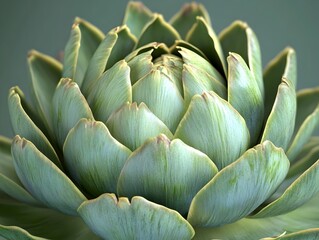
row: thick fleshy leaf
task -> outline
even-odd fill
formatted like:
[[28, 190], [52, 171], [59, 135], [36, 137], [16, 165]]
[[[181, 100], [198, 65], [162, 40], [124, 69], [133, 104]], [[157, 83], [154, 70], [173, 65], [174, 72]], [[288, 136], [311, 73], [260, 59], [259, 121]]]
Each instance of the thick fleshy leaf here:
[[197, 95], [194, 96], [186, 113], [180, 123], [177, 129], [174, 137], [179, 138], [187, 144], [195, 148], [200, 150], [209, 156], [219, 169], [221, 169], [233, 162], [248, 148], [250, 139], [249, 132], [244, 119], [240, 115], [229, 103], [221, 98], [213, 92], [204, 92], [201, 96]]
[[184, 64], [183, 67], [183, 75], [182, 75], [184, 95], [185, 102], [185, 106], [188, 106], [193, 96], [197, 94], [201, 94], [206, 91], [213, 91], [222, 98], [226, 99], [227, 95], [227, 91], [224, 85], [219, 82], [206, 72], [204, 71], [200, 68], [196, 67], [196, 65], [192, 65]]
[[102, 121], [102, 122], [106, 122], [110, 115], [128, 101], [132, 102], [132, 91], [130, 79], [130, 69], [127, 63], [123, 60], [114, 65], [114, 66], [102, 74], [100, 78], [96, 82], [88, 96], [87, 99], [95, 118]]
[[113, 137], [132, 150], [134, 150], [142, 145], [146, 140], [150, 138], [155, 137], [162, 133], [166, 135], [170, 139], [174, 138], [172, 134], [165, 124], [154, 115], [147, 107], [143, 102], [139, 106], [135, 103], [127, 103], [117, 111], [112, 114], [106, 123], [109, 130]]
[[142, 32], [143, 29], [148, 22], [151, 21], [153, 14], [143, 3], [139, 2], [128, 2], [127, 6], [123, 21], [123, 25], [127, 25], [132, 33], [138, 38]]
[[200, 49], [208, 58], [212, 64], [219, 71], [222, 76], [226, 76], [226, 66], [224, 57], [222, 49], [220, 44], [218, 38], [213, 30], [208, 24], [203, 17], [196, 17], [196, 21], [188, 33], [186, 37], [186, 41], [194, 45]]
[[[0, 192], [0, 224], [7, 226], [16, 226], [24, 229], [34, 236], [39, 236], [48, 239], [55, 239], [72, 240], [76, 239], [81, 240], [85, 240], [89, 239], [95, 240], [100, 239], [90, 231], [81, 218], [72, 216], [69, 216], [48, 208], [30, 206], [14, 200], [5, 195]], [[20, 238], [13, 238], [16, 240]]]
[[123, 167], [125, 162], [131, 153], [132, 152], [113, 138], [104, 124], [100, 122], [83, 119], [78, 122], [78, 123], [69, 133], [66, 139], [63, 149], [65, 159], [65, 163], [69, 173], [77, 183], [93, 196], [98, 196], [106, 192], [116, 192], [116, 186], [120, 172]]
[[108, 33], [97, 49], [92, 57], [91, 61], [89, 63], [87, 71], [84, 78], [83, 84], [81, 88], [85, 95], [89, 95], [88, 94], [98, 78], [102, 75], [103, 72], [113, 66], [117, 62], [121, 60], [132, 51], [136, 41], [135, 37], [131, 34], [126, 26], [122, 26], [113, 29]]
[[82, 202], [86, 200], [85, 196], [81, 193], [66, 175], [58, 168], [30, 142], [17, 136], [16, 136], [12, 143], [12, 153], [14, 165], [18, 176], [26, 188], [31, 192], [33, 196], [46, 205], [67, 214], [73, 215], [77, 215], [76, 210]]
[[196, 17], [199, 16], [203, 17], [209, 26], [211, 24], [209, 15], [207, 11], [203, 5], [198, 3], [193, 2], [191, 3], [187, 3], [183, 6], [179, 12], [174, 15], [170, 21], [170, 24], [178, 31], [182, 38], [185, 38], [187, 33], [196, 21]]
[[187, 214], [191, 202], [196, 193], [208, 182], [210, 181], [217, 172], [217, 169], [213, 162], [203, 153], [188, 146], [178, 139], [171, 141], [164, 135], [159, 135], [158, 137], [150, 139], [140, 148], [135, 151], [127, 161], [121, 173], [118, 183], [118, 195], [130, 198], [134, 196], [142, 196], [152, 201], [176, 210], [183, 215]]
[[98, 29], [90, 23], [80, 18], [76, 18], [72, 27], [71, 33], [68, 41], [65, 48], [64, 55], [63, 72], [62, 76], [65, 78], [70, 78], [74, 81], [80, 86], [82, 85], [83, 79], [87, 69], [90, 61], [95, 51], [104, 37], [105, 37], [103, 33]]
[[35, 205], [39, 204], [25, 189], [19, 179], [15, 171], [11, 155], [11, 139], [0, 136], [0, 190], [10, 196], [22, 202]]
[[181, 39], [177, 31], [169, 24], [165, 21], [162, 15], [158, 14], [154, 14], [153, 18], [144, 28], [138, 41], [136, 45], [136, 49], [146, 44], [153, 42], [157, 42], [164, 43], [168, 46], [170, 46], [174, 44], [175, 40]]
[[208, 61], [209, 61], [205, 54], [198, 48], [190, 43], [183, 40], [176, 40], [174, 45], [170, 47], [170, 53], [178, 56], [179, 54], [180, 56], [179, 52], [181, 48], [185, 48], [189, 50], [193, 53], [195, 53], [203, 58]]
[[55, 164], [60, 168], [63, 168], [56, 153], [54, 149], [47, 138], [31, 119], [26, 111], [29, 107], [25, 108], [26, 104], [23, 93], [21, 91], [18, 87], [15, 87], [10, 89], [8, 100], [9, 110], [10, 117], [12, 126], [15, 134], [25, 138], [32, 142], [35, 146]]
[[178, 89], [181, 95], [183, 96], [183, 92], [182, 75], [183, 63], [182, 59], [174, 55], [170, 54], [164, 54], [158, 58], [154, 60], [154, 68], [156, 68], [160, 70], [165, 74], [167, 75], [169, 79], [174, 82], [175, 85]]
[[[298, 130], [287, 152], [287, 155], [291, 162], [295, 161], [302, 148], [308, 141], [316, 128], [318, 127], [319, 123], [319, 104], [314, 111], [314, 112], [307, 117], [302, 124]], [[298, 103], [297, 105], [297, 110], [298, 108]], [[297, 113], [298, 115], [298, 110]]]
[[308, 117], [309, 116], [315, 111], [318, 106], [319, 102], [319, 87], [316, 88], [304, 89], [298, 92], [297, 93], [297, 110], [295, 127], [295, 131], [299, 131], [299, 130], [301, 126]]
[[[304, 205], [292, 212], [280, 216], [265, 218], [245, 218], [234, 223], [212, 228], [195, 228], [196, 232], [194, 239], [197, 240], [226, 239], [259, 239], [272, 236], [280, 236], [282, 237], [286, 234], [295, 233], [296, 235], [300, 231], [311, 231], [312, 228], [317, 228], [319, 221], [318, 196], [317, 196]], [[300, 238], [303, 240], [308, 238]]]
[[155, 50], [153, 49], [152, 49], [148, 51], [140, 54], [133, 58], [129, 61], [127, 62], [129, 67], [130, 67], [130, 74], [131, 84], [133, 85], [140, 79], [149, 73], [153, 68], [153, 64], [152, 59], [153, 61], [152, 52]]
[[283, 77], [287, 81], [288, 81], [291, 88], [295, 89], [296, 85], [297, 77], [296, 55], [294, 50], [291, 48], [286, 48], [276, 56], [273, 60], [269, 62], [264, 71], [263, 77], [264, 81], [265, 99], [265, 116], [267, 117], [270, 113], [275, 100], [278, 86], [282, 81]]
[[178, 89], [174, 83], [164, 74], [162, 70], [152, 70], [149, 74], [144, 77], [134, 84], [132, 89], [133, 95], [133, 101], [139, 103], [144, 102], [151, 111], [169, 128], [172, 133], [174, 132], [184, 112], [184, 101]]
[[[314, 229], [309, 229], [293, 233], [287, 234], [285, 234], [276, 238], [272, 238], [270, 239], [274, 239], [283, 240], [281, 239], [288, 240], [306, 240], [304, 239], [311, 240], [315, 240], [319, 238], [319, 228], [312, 228]], [[267, 237], [265, 240], [268, 239]]]
[[81, 216], [87, 224], [96, 234], [104, 239], [150, 239], [154, 240], [171, 239], [191, 239], [194, 235], [194, 231], [190, 224], [180, 215], [177, 212], [151, 202], [141, 197], [133, 197], [130, 204], [127, 198], [119, 198], [119, 201], [114, 194], [102, 194], [99, 198], [87, 201], [82, 204], [78, 210]]
[[32, 91], [37, 111], [43, 120], [47, 129], [52, 136], [53, 134], [52, 119], [51, 102], [55, 89], [61, 77], [62, 73], [62, 64], [56, 60], [46, 55], [40, 53], [32, 49], [28, 56], [28, 61], [29, 69], [31, 74], [32, 86]]
[[3, 237], [7, 240], [19, 240], [17, 239], [26, 240], [43, 240], [46, 238], [37, 237], [32, 235], [23, 229], [15, 226], [8, 226], [0, 225], [0, 238], [1, 236]]
[[261, 52], [258, 40], [255, 34], [252, 30], [246, 23], [240, 21], [236, 21], [220, 33], [219, 39], [225, 56], [227, 56], [229, 52], [234, 52], [240, 55], [246, 63], [251, 73], [254, 77], [256, 84], [257, 82], [262, 97], [264, 97], [264, 86], [262, 72]]
[[85, 98], [82, 94], [77, 84], [70, 79], [62, 78], [56, 89], [55, 93], [52, 100], [53, 118], [54, 128], [57, 139], [61, 148], [63, 145], [66, 137], [71, 128], [73, 128], [76, 124], [81, 118], [88, 118], [93, 119], [93, 116], [89, 106]]
[[283, 79], [281, 84], [279, 85], [277, 95], [272, 109], [270, 113], [266, 122], [264, 130], [261, 141], [269, 140], [274, 143], [277, 147], [281, 147], [286, 150], [293, 134], [295, 122], [296, 110], [296, 95], [294, 87], [290, 81]]
[[297, 176], [305, 171], [319, 159], [319, 146], [317, 142], [317, 145], [309, 148], [306, 144], [304, 148], [304, 149], [301, 151], [306, 153], [301, 155], [303, 156], [298, 157], [297, 161], [293, 164], [289, 170], [287, 177], [292, 177]]
[[289, 162], [283, 150], [274, 146], [271, 142], [267, 141], [249, 150], [235, 162], [222, 170], [201, 190], [197, 194], [192, 201], [187, 219], [193, 226], [210, 227], [216, 227], [224, 224], [228, 224], [239, 220], [252, 212], [272, 194], [284, 179], [289, 169]]
[[263, 122], [264, 114], [264, 105], [262, 93], [260, 91], [258, 84], [255, 79], [255, 77], [249, 69], [247, 65], [240, 55], [234, 53], [230, 53], [227, 59], [228, 65], [228, 101], [241, 115], [245, 120], [250, 133], [250, 140], [252, 147], [256, 143], [259, 137]]
[[182, 58], [185, 63], [194, 67], [198, 68], [203, 71], [210, 75], [214, 80], [219, 82], [223, 85], [226, 86], [226, 82], [224, 78], [215, 68], [215, 67], [204, 58], [203, 57], [188, 49], [183, 47], [178, 47], [179, 51], [178, 51]]
[[309, 200], [319, 192], [319, 184], [318, 186], [319, 178], [319, 160], [313, 165], [292, 183], [286, 190], [283, 195], [276, 200], [265, 207], [257, 213], [254, 217], [267, 217], [279, 215], [289, 212], [299, 207]]

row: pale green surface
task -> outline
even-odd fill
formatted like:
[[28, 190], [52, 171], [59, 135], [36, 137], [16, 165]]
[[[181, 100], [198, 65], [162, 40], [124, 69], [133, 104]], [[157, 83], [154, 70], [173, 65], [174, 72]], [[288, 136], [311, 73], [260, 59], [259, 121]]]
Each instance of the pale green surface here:
[[255, 215], [253, 217], [266, 217], [280, 215], [292, 211], [301, 206], [308, 201], [319, 192], [319, 187], [317, 183], [319, 182], [319, 160], [308, 169], [289, 186], [282, 196], [281, 196], [275, 201], [268, 205]]
[[208, 183], [217, 172], [215, 164], [204, 154], [188, 146], [179, 139], [171, 141], [164, 135], [160, 135], [147, 141], [144, 145], [135, 151], [130, 157], [124, 167], [119, 178], [118, 187], [118, 192], [120, 196], [125, 196], [130, 198], [134, 196], [143, 196], [149, 200], [178, 211], [183, 215], [187, 214], [189, 207], [191, 201], [197, 192], [207, 183]]
[[219, 169], [221, 169], [233, 162], [248, 148], [250, 139], [249, 132], [244, 119], [239, 114], [230, 104], [213, 92], [205, 92], [201, 95], [196, 95], [193, 97], [189, 107], [178, 127], [174, 136], [175, 138], [179, 138], [187, 144], [195, 148], [200, 150], [209, 156]]
[[115, 139], [111, 135], [105, 125], [101, 122], [91, 120], [83, 119], [78, 122], [78, 123], [69, 133], [65, 142], [63, 149], [66, 167], [73, 180], [77, 183], [93, 196], [96, 197], [105, 192], [116, 192], [116, 187], [119, 175], [127, 159], [131, 153], [129, 149], [121, 144]]
[[230, 26], [226, 28], [220, 33], [219, 38], [226, 58], [230, 52], [234, 52], [238, 54], [243, 58], [253, 75], [255, 80], [258, 85], [261, 94], [264, 98], [264, 89], [262, 76], [262, 72], [261, 53], [259, 43], [257, 38], [255, 34], [251, 28], [245, 23], [240, 21], [234, 21]]
[[153, 113], [169, 128], [172, 133], [174, 133], [178, 124], [182, 117], [185, 111], [184, 106], [184, 101], [178, 89], [174, 84], [166, 75], [161, 69], [157, 70], [154, 69], [148, 74], [135, 83], [132, 88], [133, 94], [133, 101], [139, 103], [144, 102]]
[[173, 139], [173, 135], [164, 123], [153, 114], [143, 102], [139, 106], [135, 103], [127, 103], [118, 110], [112, 114], [106, 124], [110, 132], [116, 139], [129, 148], [133, 151], [137, 148], [141, 146], [147, 139], [155, 137], [162, 133], [166, 135], [169, 139]]
[[76, 18], [72, 27], [70, 37], [65, 47], [64, 53], [63, 70], [62, 77], [66, 78], [70, 78], [74, 80], [81, 87], [88, 66], [91, 59], [96, 49], [99, 45], [102, 40], [105, 36], [100, 30], [91, 24], [79, 18]]
[[21, 228], [13, 226], [8, 226], [0, 225], [0, 237], [5, 237], [6, 240], [43, 240], [46, 238], [42, 238], [34, 236], [28, 233], [28, 232]]
[[14, 133], [29, 140], [44, 154], [54, 163], [60, 168], [62, 168], [60, 161], [55, 151], [50, 142], [45, 135], [32, 120], [28, 114], [27, 109], [30, 107], [28, 107], [23, 94], [19, 88], [16, 87], [11, 89], [8, 99], [9, 111], [11, 121]]
[[40, 152], [35, 147], [31, 142], [16, 136], [13, 141], [12, 146], [13, 163], [18, 176], [25, 186], [32, 194], [35, 197], [44, 204], [60, 211], [66, 214], [77, 215], [77, 209], [82, 202], [86, 200], [85, 196], [81, 193], [68, 177]]
[[203, 188], [196, 194], [191, 204], [187, 219], [193, 226], [204, 227], [217, 227], [225, 224], [232, 223], [245, 217], [253, 211], [262, 203], [269, 198], [284, 179], [289, 169], [289, 161], [285, 155], [283, 150], [274, 146], [271, 142], [267, 141], [247, 151], [238, 159], [238, 160], [223, 169]]
[[[130, 69], [127, 64], [125, 60], [121, 60], [112, 67], [103, 73], [96, 81], [88, 95], [87, 100], [92, 110], [94, 116], [98, 121], [106, 122], [112, 113], [128, 101], [132, 102], [132, 89], [130, 81]], [[107, 92], [108, 94], [104, 94]]]
[[264, 111], [264, 102], [263, 97], [255, 77], [254, 73], [250, 70], [242, 57], [236, 53], [229, 53], [229, 56], [227, 57], [228, 67], [228, 101], [239, 113], [245, 120], [250, 133], [250, 146], [254, 146], [259, 138], [261, 128], [263, 123]]
[[73, 128], [81, 118], [85, 118], [94, 119], [90, 108], [85, 98], [82, 94], [78, 86], [75, 82], [70, 79], [66, 78], [62, 78], [57, 86], [53, 96], [52, 102], [53, 122], [53, 128], [55, 132], [56, 138], [59, 144], [60, 148], [62, 148], [66, 137], [71, 128]]
[[289, 144], [294, 131], [295, 120], [296, 112], [296, 95], [295, 90], [293, 85], [284, 79], [283, 79], [281, 83], [279, 84], [277, 93], [276, 98], [270, 113], [266, 121], [263, 133], [262, 135], [261, 142], [268, 140], [273, 142], [276, 146], [281, 147], [286, 151]]
[[135, 197], [129, 202], [127, 198], [123, 198], [117, 199], [114, 194], [104, 194], [94, 200], [84, 202], [78, 210], [80, 215], [92, 230], [94, 232], [105, 239], [145, 239], [160, 240], [181, 239], [190, 240], [194, 234], [194, 230], [186, 220], [175, 211], [148, 201], [141, 197]]

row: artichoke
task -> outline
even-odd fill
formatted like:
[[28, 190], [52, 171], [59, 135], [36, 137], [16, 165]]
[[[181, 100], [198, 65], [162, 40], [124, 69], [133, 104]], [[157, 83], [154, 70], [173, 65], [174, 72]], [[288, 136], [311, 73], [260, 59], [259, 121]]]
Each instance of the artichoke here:
[[302, 90], [296, 93], [296, 54], [292, 48], [286, 48], [270, 62], [263, 73], [259, 43], [252, 29], [244, 22], [236, 21], [217, 36], [211, 26], [209, 15], [201, 4], [187, 4], [167, 23], [160, 14], [153, 13], [139, 2], [129, 2], [122, 25], [105, 34], [84, 19], [76, 18], [65, 48], [63, 62], [33, 50], [28, 56], [33, 100], [30, 104], [18, 87], [11, 88], [8, 96], [9, 113], [16, 136], [12, 139], [0, 137], [0, 236], [6, 239], [239, 239], [319, 239], [319, 160], [319, 138], [313, 135], [319, 120], [319, 88]]

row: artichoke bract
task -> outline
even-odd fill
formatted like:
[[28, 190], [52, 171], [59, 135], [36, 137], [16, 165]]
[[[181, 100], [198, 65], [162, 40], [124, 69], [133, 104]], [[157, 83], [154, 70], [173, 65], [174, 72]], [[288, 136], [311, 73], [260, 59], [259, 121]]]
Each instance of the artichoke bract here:
[[217, 36], [211, 26], [209, 15], [202, 5], [196, 3], [186, 4], [168, 23], [161, 14], [153, 13], [139, 2], [129, 2], [122, 25], [113, 29], [105, 35], [97, 28], [83, 19], [76, 18], [64, 51], [63, 62], [33, 50], [29, 53], [28, 62], [31, 75], [32, 104], [28, 102], [19, 87], [10, 88], [8, 99], [9, 113], [16, 136], [12, 139], [0, 137], [0, 236], [6, 239], [199, 239], [317, 239], [319, 235], [319, 138], [313, 134], [319, 122], [319, 88], [297, 91], [296, 52], [289, 46], [273, 59], [263, 71], [259, 43], [252, 29], [244, 22], [236, 21]]

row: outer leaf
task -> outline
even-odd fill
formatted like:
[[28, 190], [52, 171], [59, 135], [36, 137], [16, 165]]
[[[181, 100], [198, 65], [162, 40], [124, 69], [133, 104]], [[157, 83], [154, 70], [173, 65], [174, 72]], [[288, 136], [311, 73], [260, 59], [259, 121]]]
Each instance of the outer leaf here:
[[120, 196], [126, 196], [130, 198], [134, 196], [142, 196], [152, 201], [168, 207], [168, 208], [175, 209], [183, 215], [187, 214], [191, 201], [197, 192], [217, 173], [217, 169], [213, 162], [203, 153], [188, 146], [178, 139], [171, 141], [164, 135], [159, 135], [158, 137], [150, 139], [141, 147], [132, 154], [125, 165], [121, 173], [118, 184], [118, 192]]
[[146, 105], [142, 102], [138, 107], [136, 103], [132, 104], [128, 103], [118, 110], [111, 115], [106, 124], [111, 134], [119, 141], [132, 150], [134, 150], [142, 145], [146, 140], [150, 138], [155, 137], [162, 133], [168, 136], [169, 140], [173, 138], [172, 134], [165, 124], [160, 120], [148, 109]]
[[98, 47], [91, 59], [89, 63], [87, 71], [85, 75], [83, 84], [81, 88], [86, 96], [87, 96], [90, 91], [96, 82], [96, 81], [102, 74], [106, 70], [113, 66], [117, 62], [121, 60], [132, 51], [136, 41], [135, 37], [131, 34], [127, 26], [122, 26], [113, 29], [109, 32], [101, 43]]
[[309, 229], [293, 233], [284, 235], [277, 238], [274, 239], [296, 240], [305, 240], [303, 239], [312, 240], [310, 239], [315, 240], [319, 238], [319, 228], [312, 228], [314, 229]]
[[139, 103], [144, 102], [153, 113], [169, 128], [171, 132], [174, 132], [184, 112], [184, 101], [182, 97], [174, 83], [163, 73], [162, 69], [158, 70], [152, 70], [150, 73], [133, 85], [132, 92], [133, 90], [133, 101]]
[[[287, 155], [291, 162], [295, 161], [297, 156], [300, 152], [301, 151], [303, 146], [308, 142], [315, 129], [318, 127], [319, 123], [319, 105], [318, 105], [314, 112], [307, 117], [304, 121], [300, 127], [293, 140], [287, 152]], [[298, 110], [297, 113], [298, 115]]]
[[61, 77], [62, 71], [62, 67], [61, 63], [50, 57], [33, 50], [29, 53], [28, 60], [29, 69], [31, 74], [32, 86], [32, 90], [34, 97], [36, 108], [39, 114], [43, 120], [47, 129], [49, 129], [49, 132], [52, 136], [53, 130], [52, 124], [51, 122], [52, 118], [51, 105], [51, 101], [56, 87]]
[[266, 217], [280, 215], [286, 213], [295, 209], [299, 207], [305, 203], [309, 200], [319, 192], [319, 185], [317, 184], [319, 180], [319, 160], [313, 165], [292, 183], [287, 189], [282, 196], [259, 211], [254, 217]]
[[278, 86], [278, 91], [274, 105], [269, 116], [265, 125], [264, 131], [262, 137], [261, 142], [268, 140], [272, 141], [276, 146], [281, 147], [286, 150], [290, 141], [292, 134], [293, 136], [294, 127], [296, 112], [296, 96], [294, 87], [290, 82], [283, 79], [282, 83]]
[[55, 93], [52, 100], [53, 112], [54, 113], [53, 118], [55, 133], [61, 148], [63, 145], [66, 137], [71, 128], [73, 128], [76, 124], [81, 118], [88, 118], [93, 119], [92, 113], [86, 100], [82, 94], [77, 84], [70, 79], [62, 78], [56, 89]]
[[72, 215], [77, 215], [76, 210], [81, 203], [86, 200], [85, 196], [80, 192], [67, 176], [48, 159], [30, 142], [17, 136], [13, 139], [12, 148], [12, 153], [14, 165], [18, 176], [26, 188], [31, 192], [33, 196], [46, 205], [58, 210], [64, 213]]
[[213, 92], [204, 92], [201, 96], [197, 95], [194, 96], [186, 113], [180, 123], [177, 129], [174, 137], [179, 138], [187, 144], [195, 148], [200, 150], [209, 156], [214, 162], [219, 169], [221, 169], [233, 162], [249, 147], [249, 133], [245, 121], [235, 109], [226, 101]]
[[224, 77], [226, 74], [226, 66], [222, 49], [218, 39], [212, 28], [208, 24], [202, 17], [197, 17], [196, 22], [193, 26], [188, 33], [186, 37], [186, 41], [194, 45], [200, 49], [208, 58], [212, 64]]
[[306, 144], [302, 152], [306, 152], [307, 153], [301, 156], [298, 156], [298, 161], [292, 165], [290, 169], [287, 177], [291, 177], [300, 175], [302, 173], [305, 171], [319, 159], [319, 145], [309, 148], [308, 147]]
[[[207, 240], [216, 239], [259, 239], [271, 236], [284, 236], [284, 233], [294, 233], [297, 235], [299, 231], [311, 231], [312, 228], [317, 228], [319, 220], [318, 215], [319, 214], [318, 207], [318, 196], [317, 196], [301, 207], [294, 211], [284, 215], [274, 217], [254, 219], [255, 218], [245, 218], [234, 223], [225, 225], [215, 228], [196, 228], [196, 235], [194, 239]], [[307, 239], [306, 237], [301, 239]]]
[[119, 201], [114, 194], [102, 194], [99, 198], [84, 202], [80, 207], [78, 211], [81, 216], [87, 224], [96, 234], [105, 239], [151, 239], [155, 240], [168, 239], [191, 239], [194, 235], [194, 231], [187, 221], [180, 216], [177, 212], [148, 201], [141, 197], [133, 197], [130, 204], [127, 198], [119, 198]]
[[262, 144], [258, 145], [254, 148], [249, 150], [235, 162], [222, 170], [201, 190], [197, 194], [192, 201], [188, 215], [188, 221], [194, 226], [209, 227], [215, 227], [234, 222], [248, 215], [269, 197], [276, 189], [284, 179], [289, 169], [289, 161], [285, 155], [283, 150], [274, 146], [271, 142], [267, 141]]
[[203, 17], [209, 26], [211, 24], [209, 15], [207, 11], [203, 5], [193, 2], [191, 3], [187, 3], [183, 6], [179, 12], [174, 15], [170, 21], [170, 23], [180, 34], [182, 38], [185, 38], [188, 32], [192, 26], [196, 21], [196, 17], [199, 16]]
[[296, 85], [297, 78], [296, 61], [296, 56], [295, 51], [291, 48], [286, 48], [281, 52], [270, 62], [269, 62], [264, 71], [264, 75], [263, 76], [264, 80], [265, 96], [265, 116], [268, 116], [270, 113], [276, 97], [277, 86], [282, 82], [282, 78], [288, 81], [291, 88], [295, 89]]
[[76, 18], [72, 27], [70, 37], [64, 51], [63, 77], [72, 79], [80, 86], [82, 85], [83, 79], [86, 71], [88, 67], [90, 61], [95, 51], [104, 37], [105, 37], [103, 33], [98, 29], [94, 26], [88, 22], [80, 18]]
[[139, 2], [129, 2], [126, 9], [125, 14], [123, 21], [123, 25], [127, 25], [132, 33], [138, 38], [142, 32], [143, 29], [147, 23], [151, 21], [153, 14], [143, 3]]
[[46, 238], [42, 238], [34, 236], [30, 234], [26, 231], [25, 230], [15, 226], [8, 226], [0, 225], [0, 236], [5, 237], [5, 239], [10, 240], [15, 240], [19, 239], [24, 240], [43, 240]]
[[94, 196], [98, 196], [103, 193], [108, 192], [115, 192], [118, 178], [121, 170], [131, 151], [122, 145], [113, 138], [106, 127], [102, 122], [98, 122], [85, 119], [81, 119], [78, 123], [69, 133], [66, 139], [63, 149], [66, 164], [68, 171], [76, 182]]
[[8, 100], [9, 110], [10, 117], [12, 126], [15, 133], [16, 134], [28, 139], [30, 141], [44, 154], [55, 164], [60, 168], [63, 168], [56, 153], [54, 149], [47, 138], [31, 119], [26, 111], [28, 108], [27, 106], [25, 110], [26, 103], [24, 99], [24, 95], [18, 87], [10, 89]]
[[164, 43], [168, 46], [170, 46], [174, 44], [175, 40], [181, 39], [177, 31], [169, 24], [164, 20], [163, 16], [158, 14], [154, 14], [154, 16], [152, 20], [145, 26], [135, 48], [138, 48], [146, 44], [153, 42], [157, 42]]
[[260, 131], [263, 123], [264, 111], [264, 106], [263, 97], [257, 82], [256, 82], [255, 77], [251, 72], [245, 62], [241, 57], [241, 56], [235, 53], [231, 53], [227, 59], [228, 63], [228, 101], [241, 115], [245, 120], [248, 128], [250, 132], [251, 140], [250, 138], [251, 145], [255, 145], [259, 137]]
[[96, 119], [106, 122], [108, 118], [113, 112], [119, 108], [128, 101], [132, 101], [132, 90], [130, 80], [130, 69], [124, 59], [114, 65], [112, 68], [103, 73], [94, 86], [91, 91], [87, 98], [89, 104]]
[[319, 87], [315, 88], [307, 89], [302, 90], [297, 93], [297, 112], [296, 116], [295, 133], [299, 130], [301, 126], [305, 121], [316, 109], [319, 103]]
[[257, 38], [255, 34], [252, 30], [246, 23], [240, 21], [236, 21], [228, 27], [222, 31], [219, 37], [220, 42], [225, 55], [227, 56], [229, 52], [234, 52], [240, 55], [246, 63], [255, 79], [254, 81], [257, 83], [262, 97], [264, 97], [264, 86], [262, 72], [262, 68], [261, 53], [259, 43]]
[[14, 168], [12, 159], [11, 154], [11, 140], [0, 136], [0, 193], [1, 191], [18, 200], [26, 203], [35, 205], [39, 204], [25, 189], [17, 176]]
[[[57, 239], [72, 240], [76, 239], [81, 240], [85, 240], [89, 239], [95, 240], [100, 239], [89, 230], [81, 218], [66, 215], [52, 209], [35, 207], [23, 204], [12, 199], [0, 193], [0, 224], [8, 226], [17, 226], [24, 229], [34, 236], [39, 236], [50, 239]], [[13, 238], [16, 240], [20, 238]]]

